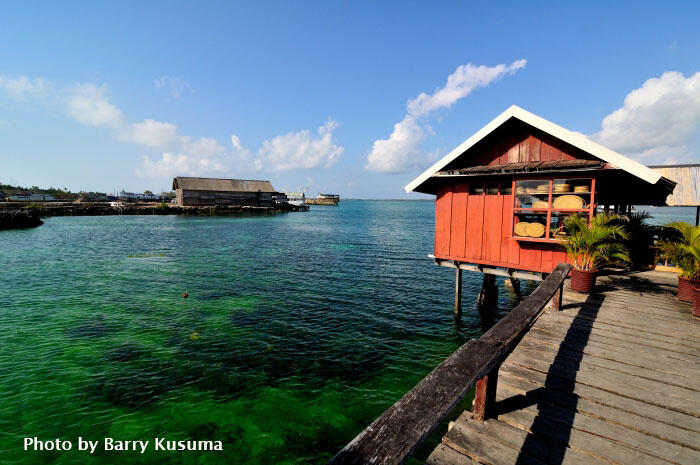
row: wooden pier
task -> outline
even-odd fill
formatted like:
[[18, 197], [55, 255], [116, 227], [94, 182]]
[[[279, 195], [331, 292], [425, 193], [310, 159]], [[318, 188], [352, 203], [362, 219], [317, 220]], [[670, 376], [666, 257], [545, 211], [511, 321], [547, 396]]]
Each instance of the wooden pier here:
[[[675, 296], [677, 281], [675, 273], [645, 272], [599, 277], [595, 295], [585, 296], [558, 287], [568, 270], [561, 264], [528, 298], [477, 341], [469, 341], [350, 443], [333, 459], [332, 463], [402, 464], [416, 447], [473, 385], [477, 384], [474, 408], [461, 414], [426, 461], [429, 465], [508, 464], [548, 465], [571, 464], [700, 464], [700, 322], [692, 317], [689, 304], [680, 303]], [[477, 349], [492, 351], [487, 358]], [[549, 310], [540, 311], [550, 299]]]

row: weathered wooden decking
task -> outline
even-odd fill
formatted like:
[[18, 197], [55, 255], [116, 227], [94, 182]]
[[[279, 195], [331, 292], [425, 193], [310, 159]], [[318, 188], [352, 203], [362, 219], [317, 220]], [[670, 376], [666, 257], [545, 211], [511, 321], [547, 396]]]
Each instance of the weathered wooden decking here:
[[600, 277], [595, 295], [584, 296], [565, 289], [563, 311], [547, 310], [536, 322], [501, 366], [498, 375], [496, 417], [479, 423], [465, 410], [427, 460], [429, 465], [486, 464], [631, 464], [700, 464], [700, 322], [691, 316], [690, 305], [681, 303], [675, 297], [677, 278], [673, 273], [643, 272], [622, 276]]

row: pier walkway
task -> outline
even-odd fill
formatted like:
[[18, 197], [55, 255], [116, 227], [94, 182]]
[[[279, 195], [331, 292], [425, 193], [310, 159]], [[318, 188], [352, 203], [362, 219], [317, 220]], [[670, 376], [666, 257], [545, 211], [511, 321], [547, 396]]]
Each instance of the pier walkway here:
[[675, 296], [677, 281], [675, 273], [641, 272], [599, 278], [595, 295], [586, 296], [564, 289], [561, 311], [547, 310], [539, 317], [498, 369], [494, 404], [489, 418], [479, 422], [468, 410], [462, 413], [427, 460], [429, 465], [506, 464], [548, 465], [571, 464], [700, 464], [700, 322], [692, 317], [689, 304], [680, 303]]

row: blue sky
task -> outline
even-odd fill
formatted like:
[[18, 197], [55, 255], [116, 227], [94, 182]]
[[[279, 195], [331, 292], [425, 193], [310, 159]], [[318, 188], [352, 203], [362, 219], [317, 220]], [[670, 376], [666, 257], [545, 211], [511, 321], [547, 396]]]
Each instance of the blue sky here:
[[517, 2], [494, 5], [481, 2], [117, 2], [17, 2], [4, 4], [0, 28], [0, 182], [106, 191], [123, 188], [135, 191], [169, 189], [173, 174], [270, 179], [280, 191], [306, 187], [309, 193], [330, 192], [357, 198], [405, 198], [402, 186], [513, 103], [572, 130], [576, 130], [644, 163], [698, 162], [700, 154], [700, 30], [697, 26], [700, 9], [698, 2], [581, 2], [577, 4]]

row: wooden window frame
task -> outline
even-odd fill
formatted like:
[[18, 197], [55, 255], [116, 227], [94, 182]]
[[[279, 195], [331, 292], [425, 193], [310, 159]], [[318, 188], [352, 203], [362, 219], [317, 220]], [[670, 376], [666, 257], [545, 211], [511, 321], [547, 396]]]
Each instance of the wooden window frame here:
[[[513, 204], [512, 202], [511, 238], [523, 242], [534, 242], [555, 244], [563, 241], [559, 239], [550, 238], [550, 233], [552, 212], [559, 213], [587, 213], [589, 224], [591, 223], [596, 211], [597, 206], [595, 202], [596, 190], [596, 178], [592, 175], [570, 175], [563, 174], [556, 176], [541, 176], [517, 178], [512, 178], [512, 188]], [[590, 201], [587, 207], [583, 209], [553, 209], [553, 184], [555, 179], [586, 180], [590, 180]], [[521, 182], [524, 181], [548, 181], [549, 186], [548, 195], [548, 205], [547, 209], [537, 208], [539, 209], [516, 207], [517, 194], [516, 193], [516, 182]], [[544, 238], [538, 238], [516, 236], [513, 230], [515, 226], [515, 218], [518, 213], [528, 213], [541, 214], [546, 213], [545, 233]]]

